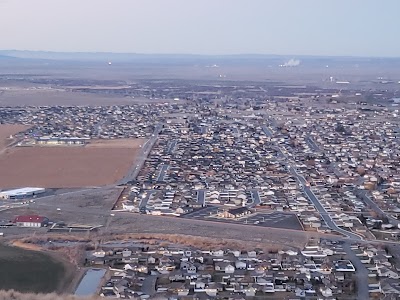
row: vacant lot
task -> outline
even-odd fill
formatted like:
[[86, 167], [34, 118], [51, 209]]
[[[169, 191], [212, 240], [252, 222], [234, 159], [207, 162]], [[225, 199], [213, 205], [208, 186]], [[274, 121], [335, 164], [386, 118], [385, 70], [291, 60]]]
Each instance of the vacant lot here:
[[51, 257], [43, 253], [21, 249], [16, 247], [11, 247], [0, 244], [0, 289], [5, 290], [12, 289], [23, 292], [41, 292], [46, 293], [61, 290], [65, 283], [64, 281], [66, 273], [66, 269], [63, 263], [56, 261]]
[[135, 140], [129, 143], [116, 140], [114, 145], [112, 141], [100, 142], [84, 147], [17, 147], [6, 150], [0, 157], [0, 170], [8, 170], [0, 173], [0, 188], [11, 188], [29, 186], [34, 186], [52, 188], [72, 188], [77, 187], [100, 186], [112, 184], [123, 177], [127, 173], [135, 159], [135, 157], [139, 150], [139, 146], [144, 140]]
[[0, 126], [0, 154], [3, 149], [4, 149], [11, 143], [15, 140], [9, 138], [10, 136], [25, 130], [29, 128], [28, 126], [22, 125], [13, 125], [3, 124], [1, 125]]

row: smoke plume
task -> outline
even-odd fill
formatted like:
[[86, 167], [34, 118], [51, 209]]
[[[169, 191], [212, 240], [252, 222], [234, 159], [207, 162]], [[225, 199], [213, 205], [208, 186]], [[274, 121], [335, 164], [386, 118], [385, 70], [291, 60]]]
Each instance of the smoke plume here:
[[290, 59], [290, 60], [279, 66], [284, 67], [295, 67], [300, 65], [301, 61], [297, 59]]

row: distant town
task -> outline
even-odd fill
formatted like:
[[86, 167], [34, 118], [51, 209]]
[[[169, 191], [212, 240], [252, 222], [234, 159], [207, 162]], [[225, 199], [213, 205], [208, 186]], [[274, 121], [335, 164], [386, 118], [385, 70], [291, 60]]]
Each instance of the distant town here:
[[[319, 87], [302, 83], [227, 80], [224, 74], [214, 74], [221, 81], [149, 80], [106, 82], [83, 82], [39, 77], [10, 75], [0, 77], [0, 100], [7, 94], [26, 92], [55, 95], [114, 98], [129, 103], [70, 105], [63, 103], [51, 105], [3, 105], [0, 110], [0, 237], [9, 243], [57, 252], [60, 248], [77, 249], [74, 265], [81, 271], [82, 280], [74, 286], [77, 295], [127, 299], [394, 299], [400, 295], [400, 134], [398, 81], [378, 78], [368, 83], [327, 76]], [[191, 238], [215, 239], [213, 244], [190, 245]], [[147, 235], [142, 239], [123, 236], [130, 233]], [[251, 249], [239, 247], [240, 243], [259, 246]], [[166, 237], [172, 234], [179, 238], [178, 242]], [[217, 239], [227, 241], [219, 246], [215, 244]], [[20, 80], [30, 87], [19, 87]]]

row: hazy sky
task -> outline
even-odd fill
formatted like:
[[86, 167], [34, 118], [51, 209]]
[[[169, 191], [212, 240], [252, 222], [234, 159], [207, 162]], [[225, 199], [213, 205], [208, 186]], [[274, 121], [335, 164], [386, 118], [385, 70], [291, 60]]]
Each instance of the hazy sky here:
[[400, 0], [0, 0], [0, 49], [68, 51], [98, 51], [148, 53], [239, 54], [247, 53], [270, 54], [354, 55], [365, 56], [393, 56], [400, 57]]

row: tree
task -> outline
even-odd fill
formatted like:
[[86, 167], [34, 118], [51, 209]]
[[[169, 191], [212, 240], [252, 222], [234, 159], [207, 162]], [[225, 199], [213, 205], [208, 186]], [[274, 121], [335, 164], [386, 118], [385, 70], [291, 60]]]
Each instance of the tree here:
[[362, 214], [358, 217], [359, 219], [363, 225], [366, 225], [366, 221], [367, 221], [366, 217]]

